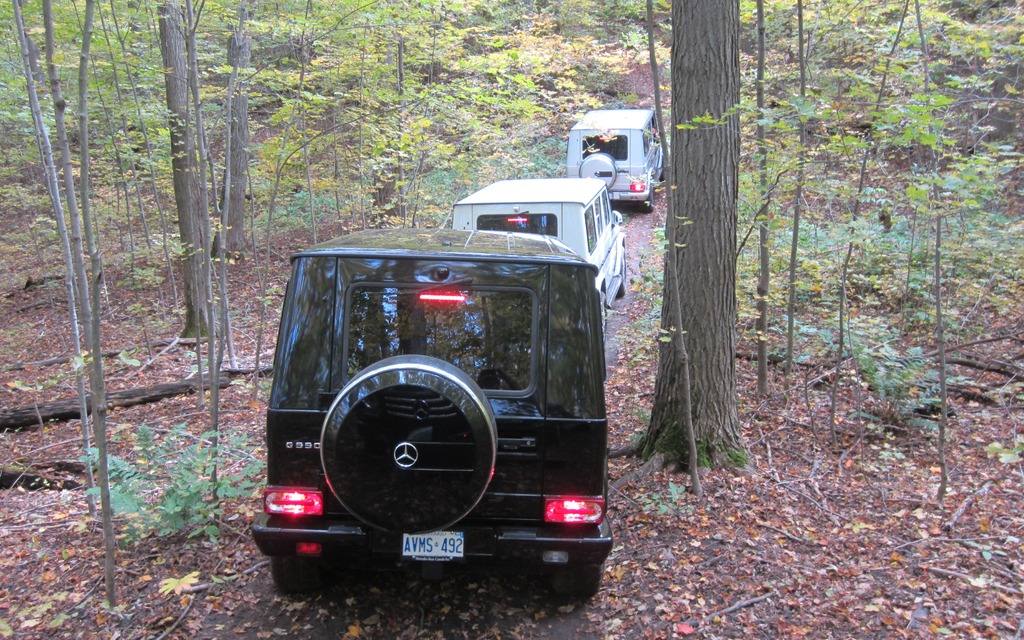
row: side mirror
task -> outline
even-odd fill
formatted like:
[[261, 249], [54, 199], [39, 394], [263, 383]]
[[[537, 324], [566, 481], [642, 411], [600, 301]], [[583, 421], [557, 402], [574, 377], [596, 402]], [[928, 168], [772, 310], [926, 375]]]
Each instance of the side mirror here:
[[620, 212], [616, 210], [612, 210], [613, 224], [619, 225], [623, 225], [623, 217]]

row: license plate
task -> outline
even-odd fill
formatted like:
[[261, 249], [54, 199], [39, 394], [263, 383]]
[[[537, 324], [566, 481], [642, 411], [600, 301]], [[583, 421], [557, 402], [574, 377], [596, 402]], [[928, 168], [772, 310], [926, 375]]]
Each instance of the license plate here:
[[402, 556], [416, 559], [449, 560], [464, 557], [464, 532], [441, 531], [421, 534], [403, 534], [402, 549]]

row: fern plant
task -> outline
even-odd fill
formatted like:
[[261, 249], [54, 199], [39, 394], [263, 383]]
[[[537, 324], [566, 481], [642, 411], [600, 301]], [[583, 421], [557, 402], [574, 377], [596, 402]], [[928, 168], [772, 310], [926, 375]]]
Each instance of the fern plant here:
[[[184, 532], [190, 537], [201, 535], [216, 539], [220, 534], [218, 520], [224, 513], [224, 501], [249, 497], [258, 484], [262, 468], [260, 461], [246, 453], [243, 448], [245, 444], [240, 435], [221, 433], [221, 444], [216, 450], [211, 446], [210, 435], [192, 436], [183, 423], [166, 432], [158, 433], [144, 424], [134, 432], [133, 460], [112, 456], [109, 460], [112, 508], [123, 524], [125, 536], [133, 542], [151, 535], [166, 536]], [[212, 480], [215, 463], [220, 469], [216, 480]]]

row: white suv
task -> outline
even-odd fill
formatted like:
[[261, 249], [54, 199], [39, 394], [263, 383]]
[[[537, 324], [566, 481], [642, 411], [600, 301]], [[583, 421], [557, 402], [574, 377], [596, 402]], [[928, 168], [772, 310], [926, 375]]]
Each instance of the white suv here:
[[663, 167], [663, 155], [660, 136], [654, 111], [650, 109], [591, 110], [570, 131], [567, 150], [566, 175], [570, 178], [596, 178], [604, 181], [609, 191], [611, 200], [635, 204], [640, 211], [649, 212], [653, 209], [654, 185], [662, 179]]
[[611, 298], [622, 297], [626, 291], [627, 282], [625, 246], [621, 214], [612, 209], [605, 183], [593, 178], [582, 179], [554, 178], [498, 181], [455, 203], [453, 211], [453, 228], [482, 231], [522, 232], [554, 237], [561, 241], [577, 254], [598, 268], [596, 286], [606, 307], [610, 305]]

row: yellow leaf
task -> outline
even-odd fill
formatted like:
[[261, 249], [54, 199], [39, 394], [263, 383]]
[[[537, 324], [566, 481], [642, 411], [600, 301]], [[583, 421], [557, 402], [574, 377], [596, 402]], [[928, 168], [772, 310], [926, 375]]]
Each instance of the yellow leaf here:
[[353, 624], [348, 627], [347, 633], [343, 636], [342, 640], [354, 640], [360, 637], [361, 629], [358, 624]]
[[172, 592], [178, 596], [185, 590], [194, 586], [198, 583], [199, 571], [194, 571], [179, 579], [173, 578], [168, 578], [161, 581], [159, 592], [164, 595], [166, 595]]

